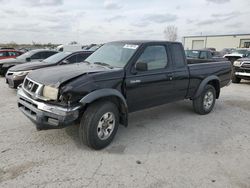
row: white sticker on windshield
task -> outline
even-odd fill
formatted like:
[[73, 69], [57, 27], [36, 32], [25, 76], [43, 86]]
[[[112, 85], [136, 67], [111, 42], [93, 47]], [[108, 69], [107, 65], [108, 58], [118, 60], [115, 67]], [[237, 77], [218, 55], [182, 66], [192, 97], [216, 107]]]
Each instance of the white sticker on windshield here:
[[134, 50], [138, 48], [138, 45], [130, 44], [125, 44], [123, 48], [131, 49], [135, 49]]

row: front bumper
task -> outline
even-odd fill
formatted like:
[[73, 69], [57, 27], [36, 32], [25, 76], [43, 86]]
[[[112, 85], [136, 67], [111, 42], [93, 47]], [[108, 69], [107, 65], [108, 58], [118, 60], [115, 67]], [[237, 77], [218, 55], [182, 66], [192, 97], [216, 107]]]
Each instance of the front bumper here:
[[4, 67], [3, 69], [3, 64], [0, 64], [0, 75], [3, 76], [4, 76], [5, 72]]
[[245, 68], [239, 67], [241, 68], [235, 67], [234, 68], [234, 73], [236, 77], [243, 79], [250, 80], [250, 68]]
[[22, 84], [26, 75], [19, 77], [21, 76], [15, 76], [12, 74], [13, 75], [8, 75], [8, 72], [5, 76], [6, 80], [6, 83], [10, 86], [8, 87], [16, 89], [20, 84]]
[[48, 104], [34, 100], [25, 93], [22, 88], [19, 88], [17, 93], [18, 99], [18, 108], [34, 123], [35, 123], [38, 129], [56, 129], [65, 127], [72, 124], [78, 119], [79, 115], [79, 110], [82, 106], [67, 107], [69, 108], [54, 105]]

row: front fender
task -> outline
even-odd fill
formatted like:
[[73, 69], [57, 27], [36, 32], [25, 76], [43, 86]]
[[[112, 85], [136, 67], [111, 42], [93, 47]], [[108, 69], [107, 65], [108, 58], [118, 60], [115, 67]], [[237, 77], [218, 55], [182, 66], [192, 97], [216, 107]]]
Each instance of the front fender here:
[[120, 105], [119, 108], [121, 118], [121, 122], [120, 123], [126, 126], [128, 125], [128, 108], [126, 100], [122, 94], [117, 90], [113, 89], [101, 89], [94, 91], [88, 94], [81, 99], [80, 102], [81, 103], [84, 105], [89, 104], [99, 99], [107, 97], [117, 97], [119, 100]]

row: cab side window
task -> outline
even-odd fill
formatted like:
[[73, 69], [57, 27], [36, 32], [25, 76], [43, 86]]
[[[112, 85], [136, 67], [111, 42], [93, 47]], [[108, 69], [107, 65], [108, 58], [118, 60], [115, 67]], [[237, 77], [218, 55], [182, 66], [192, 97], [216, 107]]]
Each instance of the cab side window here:
[[184, 55], [184, 50], [181, 44], [175, 43], [174, 43], [170, 45], [171, 51], [171, 53], [173, 64], [176, 68], [180, 68], [185, 67], [186, 63], [185, 54]]
[[151, 70], [162, 69], [166, 67], [168, 62], [167, 54], [165, 46], [161, 45], [156, 45], [154, 46], [150, 46], [146, 47], [144, 51], [138, 59], [136, 63], [146, 63], [147, 65], [147, 70], [149, 71]]

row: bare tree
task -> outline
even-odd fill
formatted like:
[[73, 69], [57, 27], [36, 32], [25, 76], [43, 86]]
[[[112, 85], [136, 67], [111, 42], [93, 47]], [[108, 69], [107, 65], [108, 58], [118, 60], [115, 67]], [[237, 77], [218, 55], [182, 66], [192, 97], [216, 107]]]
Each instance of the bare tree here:
[[178, 37], [178, 29], [177, 27], [173, 25], [171, 25], [167, 26], [164, 30], [164, 34], [165, 38], [169, 41], [176, 41]]

